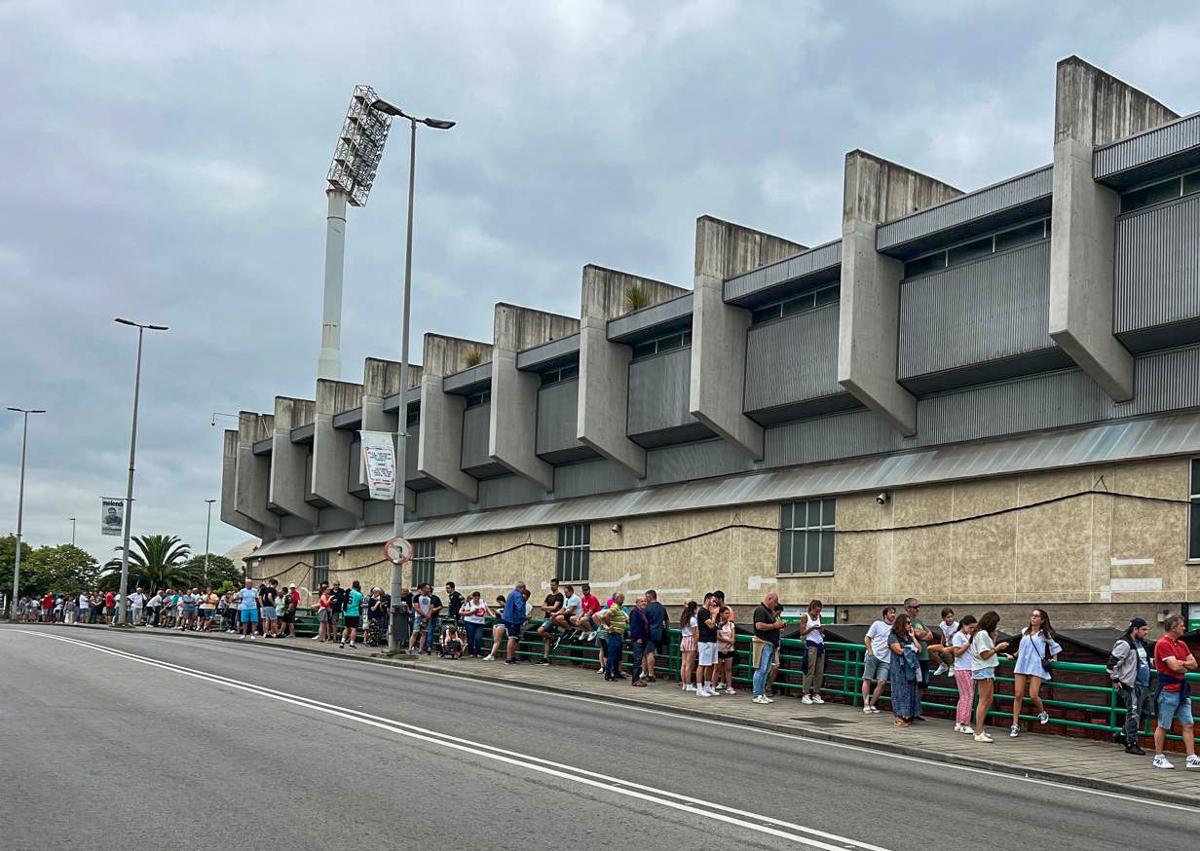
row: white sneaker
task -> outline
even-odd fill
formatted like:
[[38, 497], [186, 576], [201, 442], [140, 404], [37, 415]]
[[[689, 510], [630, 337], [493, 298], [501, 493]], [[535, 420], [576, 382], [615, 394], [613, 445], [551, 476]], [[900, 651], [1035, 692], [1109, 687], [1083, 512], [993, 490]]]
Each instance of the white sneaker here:
[[1191, 769], [1200, 769], [1200, 756], [1194, 755], [1187, 757], [1186, 764], [1186, 768]]
[[979, 734], [974, 734], [974, 739], [976, 742], [987, 743], [991, 743], [994, 741], [992, 737], [988, 733], [984, 732]]
[[697, 686], [691, 683], [685, 684], [683, 691], [693, 693], [697, 692]]
[[817, 704], [824, 704], [825, 702], [819, 694], [812, 694], [812, 703]]
[[1010, 726], [1010, 730], [1009, 735], [1011, 738], [1015, 738], [1019, 736], [1020, 732], [1019, 726], [1014, 724]]
[[597, 669], [597, 673], [604, 673], [605, 670], [603, 666], [602, 666]]
[[758, 704], [765, 705], [773, 702], [763, 694], [758, 696], [754, 697], [752, 702]]
[[974, 735], [974, 731], [972, 727], [968, 725], [963, 725], [961, 731], [963, 733], [969, 735]]
[[318, 634], [317, 636], [313, 636], [311, 640], [312, 640], [316, 641], [320, 639], [320, 637]]
[[249, 637], [250, 640], [253, 640], [257, 637], [253, 634], [250, 634]]
[[695, 692], [696, 696], [704, 698], [713, 697], [714, 695], [705, 689], [698, 687]]
[[963, 732], [962, 731], [962, 725], [957, 723], [954, 726], [954, 732], [959, 733]]
[[245, 635], [241, 635], [238, 640], [245, 640], [246, 636]]
[[733, 695], [737, 694], [735, 689], [731, 687], [727, 687], [724, 692], [728, 695]]
[[802, 703], [810, 705], [814, 702], [813, 701], [810, 695], [806, 694], [802, 696]]
[[494, 654], [488, 654], [487, 656], [483, 657], [483, 661], [494, 661], [495, 659]]
[[862, 710], [864, 714], [872, 714], [874, 708], [869, 705], [865, 705]]
[[1173, 769], [1174, 765], [1170, 762], [1168, 760], [1164, 754], [1156, 754], [1153, 760], [1152, 764], [1154, 768], [1165, 769]]
[[940, 676], [946, 673], [950, 670], [948, 666], [944, 663], [941, 663], [935, 671], [934, 670], [933, 676]]
[[1044, 725], [1050, 722], [1049, 716], [1047, 712], [1043, 711], [1038, 715], [1039, 724]]

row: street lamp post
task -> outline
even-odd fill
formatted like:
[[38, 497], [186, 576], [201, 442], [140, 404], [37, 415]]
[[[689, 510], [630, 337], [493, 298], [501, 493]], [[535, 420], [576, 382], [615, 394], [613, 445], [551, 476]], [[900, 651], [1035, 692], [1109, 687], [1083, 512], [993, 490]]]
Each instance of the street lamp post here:
[[205, 499], [207, 506], [207, 516], [206, 539], [204, 561], [204, 582], [207, 587], [208, 584], [209, 557], [211, 530], [211, 512], [212, 506], [216, 499]]
[[140, 390], [140, 376], [143, 335], [145, 330], [166, 331], [169, 327], [159, 325], [138, 323], [128, 319], [117, 317], [114, 322], [138, 328], [138, 332], [130, 448], [130, 457], [128, 470], [121, 567], [117, 624], [121, 626], [126, 625], [129, 552], [131, 529], [138, 411]]
[[71, 545], [74, 546], [76, 541], [76, 517], [71, 517], [67, 518], [72, 522], [72, 528]]
[[[403, 292], [401, 347], [400, 390], [402, 400], [407, 390], [410, 348], [410, 316], [413, 232], [415, 183], [415, 155], [417, 124], [422, 124], [432, 129], [450, 130], [457, 122], [432, 118], [417, 118], [384, 100], [378, 99], [371, 105], [374, 109], [391, 116], [407, 120], [410, 124], [410, 151], [405, 268]], [[396, 467], [396, 488], [394, 504], [393, 537], [403, 537], [405, 521], [405, 478], [407, 455], [407, 405], [402, 402], [398, 413]], [[399, 652], [399, 636], [397, 632], [397, 609], [400, 605], [403, 571], [402, 565], [392, 564], [390, 590], [393, 610], [389, 631], [388, 646], [390, 655]]]
[[23, 504], [27, 448], [28, 419], [30, 414], [43, 414], [46, 410], [38, 409], [25, 409], [9, 406], [7, 410], [23, 415], [23, 424], [19, 481], [18, 511], [14, 568], [10, 606], [10, 619], [15, 622], [18, 617], [17, 601], [19, 594], [19, 589], [21, 558], [21, 548], [23, 528]]

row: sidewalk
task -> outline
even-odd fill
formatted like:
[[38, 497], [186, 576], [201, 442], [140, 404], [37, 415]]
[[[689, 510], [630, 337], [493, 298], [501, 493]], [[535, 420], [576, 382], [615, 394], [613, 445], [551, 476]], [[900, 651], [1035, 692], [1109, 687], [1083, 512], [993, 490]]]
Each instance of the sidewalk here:
[[[1106, 791], [1118, 794], [1200, 807], [1200, 770], [1185, 770], [1183, 754], [1171, 754], [1174, 771], [1152, 769], [1151, 758], [1127, 755], [1119, 747], [1096, 741], [1032, 733], [1011, 740], [1002, 727], [989, 728], [996, 740], [993, 744], [975, 743], [972, 737], [954, 733], [950, 720], [936, 719], [905, 729], [896, 728], [888, 711], [873, 716], [843, 704], [805, 705], [797, 698], [780, 698], [768, 706], [752, 704], [748, 689], [732, 696], [703, 699], [681, 691], [674, 681], [661, 680], [645, 689], [632, 689], [627, 681], [606, 683], [592, 667], [559, 663], [547, 668], [526, 663], [513, 666], [470, 659], [448, 660], [424, 656], [389, 659], [362, 645], [355, 652], [301, 638], [296, 639], [244, 641], [248, 645], [350, 658], [573, 695], [577, 695], [776, 731], [815, 739]], [[188, 639], [235, 641], [237, 637], [223, 633], [185, 634], [166, 629], [136, 631]], [[111, 629], [103, 626], [89, 626], [84, 629]]]

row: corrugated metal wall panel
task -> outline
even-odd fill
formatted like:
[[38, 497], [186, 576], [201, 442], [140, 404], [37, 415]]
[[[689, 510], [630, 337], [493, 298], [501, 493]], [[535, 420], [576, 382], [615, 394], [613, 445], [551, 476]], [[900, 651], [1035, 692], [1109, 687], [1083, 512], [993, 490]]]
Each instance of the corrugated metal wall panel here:
[[463, 414], [463, 435], [461, 455], [461, 467], [465, 469], [487, 465], [492, 462], [488, 456], [488, 441], [490, 410], [490, 403], [466, 409]]
[[901, 448], [901, 437], [881, 418], [872, 411], [856, 411], [849, 413], [795, 422], [765, 430], [764, 466], [773, 467], [807, 463], [886, 452]]
[[617, 340], [629, 335], [647, 331], [665, 323], [675, 322], [692, 314], [693, 295], [690, 291], [663, 302], [611, 320], [606, 324], [608, 339]]
[[663, 354], [632, 362], [629, 367], [629, 385], [627, 433], [633, 435], [686, 425], [696, 422], [689, 414], [689, 393], [691, 348], [683, 348]]
[[526, 370], [535, 369], [547, 363], [555, 362], [564, 359], [573, 358], [577, 359], [580, 346], [580, 333], [575, 333], [568, 336], [520, 351], [517, 355], [517, 363], [518, 369]]
[[565, 499], [595, 494], [634, 489], [638, 487], [640, 483], [636, 476], [621, 465], [606, 459], [598, 459], [589, 461], [563, 465], [555, 468], [555, 499]]
[[578, 389], [578, 380], [571, 380], [540, 389], [538, 396], [536, 452], [542, 454], [576, 447], [580, 445], [576, 437]]
[[1050, 244], [1048, 240], [993, 255], [975, 262], [902, 282], [901, 291], [899, 361], [899, 378], [904, 379], [1019, 354], [1055, 348], [1048, 334]]
[[1052, 194], [1053, 174], [1052, 165], [1041, 168], [891, 222], [878, 226], [876, 238], [877, 249], [882, 251], [924, 236], [1015, 206], [1047, 197]]
[[725, 301], [732, 302], [760, 290], [776, 286], [838, 265], [841, 261], [841, 241], [837, 240], [821, 246], [817, 246], [801, 254], [729, 279], [724, 283], [723, 296]]
[[478, 503], [474, 508], [486, 509], [509, 505], [535, 502], [544, 499], [546, 494], [542, 487], [521, 476], [507, 475], [479, 481]]
[[926, 446], [1052, 428], [1089, 422], [1105, 418], [1108, 398], [1092, 380], [1079, 370], [1066, 370], [1025, 379], [1012, 380], [919, 400], [918, 408], [918, 434], [907, 445]]
[[1093, 157], [1093, 174], [1097, 180], [1144, 164], [1153, 160], [1180, 153], [1194, 147], [1200, 146], [1200, 113], [1184, 117], [1166, 125], [1111, 144], [1096, 150]]
[[1121, 219], [1116, 222], [1114, 285], [1114, 333], [1122, 333], [1200, 317], [1200, 196], [1191, 196], [1178, 202], [1145, 210]]
[[836, 394], [843, 391], [837, 381], [837, 366], [839, 306], [835, 304], [751, 328], [748, 333], [747, 342], [744, 410], [757, 411], [794, 402]]
[[700, 479], [746, 471], [755, 466], [747, 454], [726, 441], [719, 439], [652, 449], [647, 452], [647, 474], [644, 484], [651, 485]]
[[1110, 403], [1109, 418], [1120, 418], [1196, 407], [1200, 407], [1200, 346], [1189, 347], [1151, 353], [1139, 356], [1135, 361], [1135, 399], [1125, 403]]

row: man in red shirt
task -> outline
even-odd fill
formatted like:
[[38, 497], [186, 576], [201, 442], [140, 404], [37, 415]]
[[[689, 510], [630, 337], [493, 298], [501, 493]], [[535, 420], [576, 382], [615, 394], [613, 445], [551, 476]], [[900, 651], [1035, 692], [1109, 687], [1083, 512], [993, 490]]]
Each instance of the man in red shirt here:
[[108, 591], [105, 596], [105, 613], [106, 621], [111, 623], [114, 622], [116, 611], [116, 594], [112, 591]]
[[53, 611], [55, 602], [55, 598], [53, 594], [48, 592], [43, 598], [41, 602], [42, 616], [42, 622], [53, 622]]
[[[573, 624], [579, 629], [585, 633], [584, 638], [587, 642], [596, 639], [597, 625], [593, 617], [601, 611], [601, 604], [597, 597], [592, 593], [590, 584], [584, 582], [581, 587], [582, 593], [580, 608], [580, 615], [574, 619]], [[605, 649], [602, 641], [597, 655], [601, 671], [603, 670], [605, 653]]]
[[1154, 663], [1159, 679], [1157, 698], [1157, 724], [1154, 732], [1155, 754], [1153, 765], [1157, 768], [1170, 769], [1175, 767], [1167, 759], [1164, 753], [1165, 739], [1176, 718], [1180, 720], [1187, 757], [1186, 768], [1200, 769], [1200, 757], [1196, 756], [1190, 698], [1190, 685], [1186, 680], [1186, 675], [1197, 670], [1197, 661], [1182, 637], [1186, 629], [1186, 621], [1181, 615], [1171, 615], [1163, 622], [1164, 634], [1156, 643], [1154, 651]]

